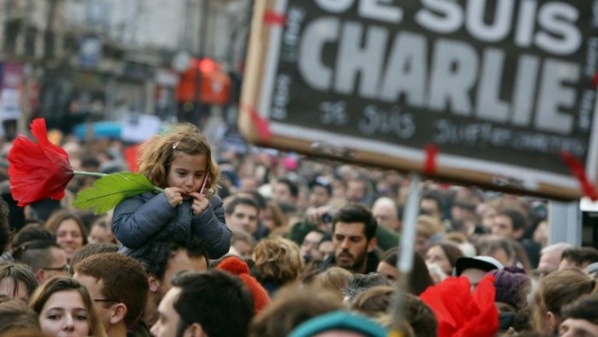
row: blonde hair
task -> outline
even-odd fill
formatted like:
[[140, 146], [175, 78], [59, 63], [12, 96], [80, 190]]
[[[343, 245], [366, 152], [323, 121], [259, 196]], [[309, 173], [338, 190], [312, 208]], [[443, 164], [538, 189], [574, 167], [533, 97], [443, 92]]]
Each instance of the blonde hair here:
[[181, 123], [171, 126], [167, 133], [155, 136], [140, 146], [140, 156], [138, 161], [139, 173], [143, 174], [155, 185], [162, 188], [168, 187], [167, 180], [168, 171], [172, 162], [178, 153], [183, 153], [189, 155], [205, 155], [207, 164], [206, 170], [209, 175], [205, 189], [206, 195], [210, 196], [216, 192], [219, 175], [219, 169], [216, 163], [212, 159], [212, 154], [211, 147], [207, 139], [195, 125], [188, 123]]
[[333, 266], [315, 276], [310, 284], [311, 285], [316, 288], [324, 289], [329, 290], [333, 292], [338, 295], [340, 299], [344, 298], [342, 291], [347, 284], [348, 280], [352, 277], [352, 273], [345, 269], [339, 267]]
[[254, 249], [253, 258], [255, 265], [255, 269], [257, 277], [260, 281], [269, 281], [279, 285], [284, 285], [296, 281], [301, 273], [304, 265], [303, 259], [301, 255], [299, 247], [292, 241], [279, 237], [265, 239], [259, 242]]
[[435, 235], [444, 231], [441, 222], [437, 218], [427, 215], [418, 215], [416, 222], [416, 234], [424, 237], [428, 239]]

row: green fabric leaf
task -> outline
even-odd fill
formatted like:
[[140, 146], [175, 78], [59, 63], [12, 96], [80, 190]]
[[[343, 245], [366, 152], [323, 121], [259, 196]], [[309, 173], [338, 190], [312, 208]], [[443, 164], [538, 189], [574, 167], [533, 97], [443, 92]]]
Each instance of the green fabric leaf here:
[[81, 209], [93, 209], [95, 214], [99, 214], [104, 213], [114, 208], [124, 199], [157, 189], [144, 175], [135, 173], [125, 172], [120, 172], [107, 175], [95, 181], [92, 186], [79, 192], [72, 205]]

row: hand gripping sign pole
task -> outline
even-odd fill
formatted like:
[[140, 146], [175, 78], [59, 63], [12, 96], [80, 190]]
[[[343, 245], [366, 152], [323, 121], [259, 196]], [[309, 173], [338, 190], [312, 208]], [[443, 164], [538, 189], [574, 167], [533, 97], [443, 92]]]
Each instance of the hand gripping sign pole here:
[[397, 260], [397, 267], [399, 271], [398, 288], [394, 300], [394, 307], [392, 324], [388, 337], [403, 337], [400, 327], [405, 317], [405, 307], [406, 299], [409, 287], [409, 278], [413, 265], [414, 248], [416, 221], [419, 211], [420, 187], [421, 178], [419, 174], [412, 174], [411, 179], [408, 200], [407, 198], [405, 212], [403, 218], [403, 226], [400, 245], [398, 253], [399, 257]]

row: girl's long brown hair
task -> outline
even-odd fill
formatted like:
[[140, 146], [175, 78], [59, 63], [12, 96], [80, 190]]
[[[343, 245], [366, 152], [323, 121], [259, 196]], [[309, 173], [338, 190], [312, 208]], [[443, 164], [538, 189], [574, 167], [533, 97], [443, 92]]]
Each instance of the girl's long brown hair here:
[[168, 187], [167, 182], [167, 175], [171, 164], [177, 154], [182, 153], [189, 155], [206, 155], [208, 179], [206, 183], [205, 192], [207, 196], [214, 194], [217, 188], [217, 184], [219, 177], [219, 169], [216, 163], [213, 161], [211, 147], [207, 139], [200, 131], [197, 127], [189, 123], [180, 123], [172, 126], [166, 133], [159, 135], [153, 137], [140, 146], [140, 156], [138, 161], [139, 173], [143, 174], [155, 185], [162, 188]]

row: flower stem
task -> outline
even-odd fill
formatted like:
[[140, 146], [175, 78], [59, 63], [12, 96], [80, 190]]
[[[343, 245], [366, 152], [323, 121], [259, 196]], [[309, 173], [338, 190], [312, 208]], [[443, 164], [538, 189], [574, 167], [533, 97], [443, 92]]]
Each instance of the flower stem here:
[[101, 178], [107, 175], [107, 174], [96, 172], [77, 171], [76, 171], [76, 170], [72, 172], [76, 175], [87, 176]]

